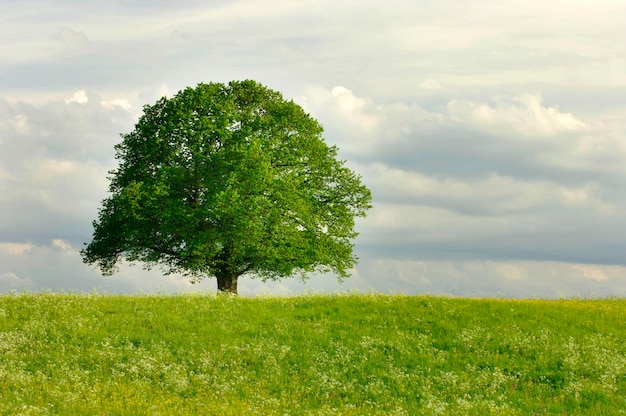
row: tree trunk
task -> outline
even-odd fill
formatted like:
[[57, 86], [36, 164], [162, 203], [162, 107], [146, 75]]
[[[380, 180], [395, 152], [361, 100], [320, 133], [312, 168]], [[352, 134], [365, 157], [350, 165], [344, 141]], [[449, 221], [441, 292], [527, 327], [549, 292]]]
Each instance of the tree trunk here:
[[234, 273], [226, 272], [221, 272], [216, 274], [218, 288], [218, 292], [221, 293], [237, 294], [237, 286], [238, 274]]

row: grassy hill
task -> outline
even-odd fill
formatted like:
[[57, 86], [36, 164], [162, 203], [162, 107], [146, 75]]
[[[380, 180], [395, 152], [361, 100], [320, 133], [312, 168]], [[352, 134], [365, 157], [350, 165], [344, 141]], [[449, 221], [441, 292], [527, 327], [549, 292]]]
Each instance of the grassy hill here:
[[39, 415], [470, 415], [613, 415], [626, 414], [626, 300], [503, 300], [373, 295], [351, 295], [243, 298], [203, 295], [155, 296], [120, 296], [89, 294], [38, 294], [0, 295], [0, 414]]

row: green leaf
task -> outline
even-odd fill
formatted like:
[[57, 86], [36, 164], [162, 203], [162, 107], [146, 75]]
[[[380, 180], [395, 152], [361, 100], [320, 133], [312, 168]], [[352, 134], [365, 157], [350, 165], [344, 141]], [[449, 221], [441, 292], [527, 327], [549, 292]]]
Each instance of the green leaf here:
[[132, 132], [121, 136], [123, 141], [115, 147], [119, 167], [110, 173], [110, 197], [104, 200], [94, 227], [93, 239], [82, 252], [84, 262], [98, 265], [106, 275], [113, 273], [120, 259], [145, 262], [146, 267], [160, 265], [166, 273], [181, 273], [194, 280], [209, 276], [236, 276], [250, 274], [266, 279], [276, 279], [314, 271], [332, 271], [344, 278], [357, 261], [352, 252], [352, 240], [358, 235], [354, 230], [354, 218], [365, 214], [371, 206], [371, 193], [361, 182], [361, 178], [337, 159], [337, 149], [326, 144], [322, 136], [323, 127], [294, 102], [284, 100], [281, 94], [253, 81], [247, 80], [225, 84], [211, 83], [185, 89], [170, 99], [162, 98], [153, 105], [144, 107], [144, 112]]

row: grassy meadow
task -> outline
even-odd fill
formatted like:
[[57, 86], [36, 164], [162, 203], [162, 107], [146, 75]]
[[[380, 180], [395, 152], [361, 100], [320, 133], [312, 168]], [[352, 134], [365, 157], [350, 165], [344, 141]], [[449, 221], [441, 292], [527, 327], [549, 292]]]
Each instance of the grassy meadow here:
[[626, 415], [626, 300], [506, 300], [387, 295], [322, 295], [252, 298], [195, 294], [130, 296], [38, 293], [0, 295], [0, 415], [467, 415]]

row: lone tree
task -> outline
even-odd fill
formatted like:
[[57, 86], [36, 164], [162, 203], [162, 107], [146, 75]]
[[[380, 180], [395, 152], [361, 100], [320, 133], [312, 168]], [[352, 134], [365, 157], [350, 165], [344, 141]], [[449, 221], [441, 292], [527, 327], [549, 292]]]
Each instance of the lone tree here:
[[93, 240], [81, 252], [84, 263], [98, 265], [105, 276], [115, 273], [120, 260], [141, 261], [147, 269], [160, 264], [165, 274], [180, 273], [196, 282], [205, 277], [216, 276], [219, 291], [237, 293], [237, 277], [247, 274], [264, 279], [278, 279], [297, 274], [304, 278], [307, 272], [335, 272], [340, 279], [348, 276], [348, 271], [358, 259], [352, 254], [355, 217], [363, 217], [371, 205], [371, 193], [361, 182], [360, 177], [337, 160], [337, 148], [328, 146], [323, 139], [321, 125], [294, 102], [284, 100], [281, 94], [253, 81], [232, 81], [227, 85], [218, 83], [202, 84], [181, 91], [170, 99], [163, 97], [153, 105], [144, 107], [144, 112], [132, 132], [121, 136], [124, 140], [115, 147], [119, 168], [110, 172], [110, 197], [104, 199], [94, 226]]

